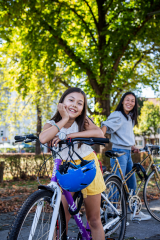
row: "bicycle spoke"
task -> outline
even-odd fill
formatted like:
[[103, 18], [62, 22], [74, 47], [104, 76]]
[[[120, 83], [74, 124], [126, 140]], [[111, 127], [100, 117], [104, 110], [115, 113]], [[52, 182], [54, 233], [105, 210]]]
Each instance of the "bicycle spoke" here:
[[151, 215], [157, 220], [160, 221], [160, 180], [157, 175], [155, 171], [153, 171], [149, 176], [145, 184], [144, 191], [144, 199], [146, 207]]
[[[50, 232], [50, 227], [52, 219], [53, 209], [50, 205], [50, 204], [52, 197], [52, 193], [48, 191], [42, 190], [40, 190], [31, 195], [26, 201], [23, 206], [9, 234], [9, 240], [15, 239], [20, 240], [48, 240], [48, 239]], [[53, 235], [53, 240], [58, 240], [60, 235], [61, 240], [65, 240], [66, 233], [65, 232], [65, 218], [64, 213], [61, 208], [62, 206], [61, 204], [60, 207], [56, 224], [55, 229], [55, 239]], [[39, 207], [41, 202], [42, 206], [40, 209]], [[64, 233], [63, 235], [61, 234]]]
[[[111, 236], [109, 237], [114, 237], [114, 239], [119, 240], [123, 239], [123, 238], [125, 234], [125, 230], [126, 226], [125, 227], [126, 221], [126, 205], [122, 184], [116, 177], [111, 177], [105, 181], [106, 187], [106, 189], [104, 193], [104, 198], [102, 198], [102, 205], [101, 207], [103, 211], [102, 210], [101, 218], [105, 231], [105, 235], [106, 237]], [[107, 202], [107, 198], [108, 200], [110, 202]]]

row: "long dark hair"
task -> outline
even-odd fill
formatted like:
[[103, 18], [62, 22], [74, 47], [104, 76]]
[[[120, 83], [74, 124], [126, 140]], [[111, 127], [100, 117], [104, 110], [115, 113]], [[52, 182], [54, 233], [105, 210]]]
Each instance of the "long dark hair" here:
[[135, 125], [139, 123], [137, 122], [138, 114], [138, 107], [136, 95], [132, 92], [126, 92], [122, 97], [115, 111], [121, 111], [122, 113], [127, 119], [128, 121], [128, 117], [124, 111], [122, 101], [123, 103], [124, 99], [126, 96], [131, 94], [132, 95], [135, 97], [135, 104], [134, 108], [130, 111], [132, 120], [135, 122]]
[[[64, 100], [67, 95], [74, 92], [81, 93], [84, 97], [84, 105], [81, 115], [76, 118], [75, 120], [77, 123], [79, 131], [80, 132], [85, 130], [85, 123], [89, 123], [88, 122], [86, 118], [87, 106], [87, 100], [86, 95], [81, 89], [76, 87], [72, 87], [72, 88], [67, 89], [62, 95], [59, 101], [59, 103], [63, 103]], [[62, 118], [58, 110], [57, 111], [54, 116], [53, 116], [51, 120], [54, 120], [55, 122], [59, 122]]]

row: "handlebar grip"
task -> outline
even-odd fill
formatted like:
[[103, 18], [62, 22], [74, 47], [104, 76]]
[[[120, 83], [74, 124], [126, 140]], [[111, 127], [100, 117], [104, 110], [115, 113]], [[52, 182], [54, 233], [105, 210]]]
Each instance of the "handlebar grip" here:
[[23, 137], [21, 136], [15, 136], [14, 139], [17, 140], [21, 139]]
[[26, 138], [33, 139], [37, 139], [38, 137], [32, 134], [28, 134], [30, 135], [26, 135]]
[[32, 140], [25, 140], [27, 141], [23, 141], [26, 143], [32, 142]]
[[20, 138], [20, 139], [15, 141], [15, 143], [20, 142], [22, 142], [26, 139], [24, 138]]
[[90, 138], [93, 139], [94, 142], [107, 143], [109, 143], [109, 138]]

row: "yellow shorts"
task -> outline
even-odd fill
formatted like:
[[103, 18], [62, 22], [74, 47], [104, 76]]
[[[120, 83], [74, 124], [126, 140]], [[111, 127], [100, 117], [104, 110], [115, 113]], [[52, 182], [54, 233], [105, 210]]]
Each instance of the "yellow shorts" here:
[[[105, 190], [106, 188], [103, 177], [102, 173], [100, 168], [98, 159], [95, 153], [93, 152], [91, 153], [87, 156], [82, 159], [87, 160], [89, 161], [94, 159], [95, 160], [96, 168], [96, 175], [94, 179], [90, 185], [84, 189], [82, 191], [83, 197], [86, 198], [88, 194], [89, 195], [95, 195], [99, 194]], [[75, 160], [76, 165], [80, 164], [81, 162], [81, 160]]]

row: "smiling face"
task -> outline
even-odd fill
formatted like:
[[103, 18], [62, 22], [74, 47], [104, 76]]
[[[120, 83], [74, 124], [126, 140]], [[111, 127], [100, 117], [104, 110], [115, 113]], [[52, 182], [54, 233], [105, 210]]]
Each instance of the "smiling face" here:
[[126, 114], [129, 114], [130, 110], [131, 112], [133, 108], [134, 108], [135, 104], [135, 98], [132, 94], [128, 94], [124, 99], [122, 103], [123, 105], [123, 109]]
[[81, 93], [75, 92], [71, 92], [73, 93], [68, 94], [64, 99], [63, 103], [65, 104], [67, 112], [68, 112], [70, 120], [71, 119], [75, 119], [80, 115], [81, 115], [82, 112], [84, 107], [84, 97]]

